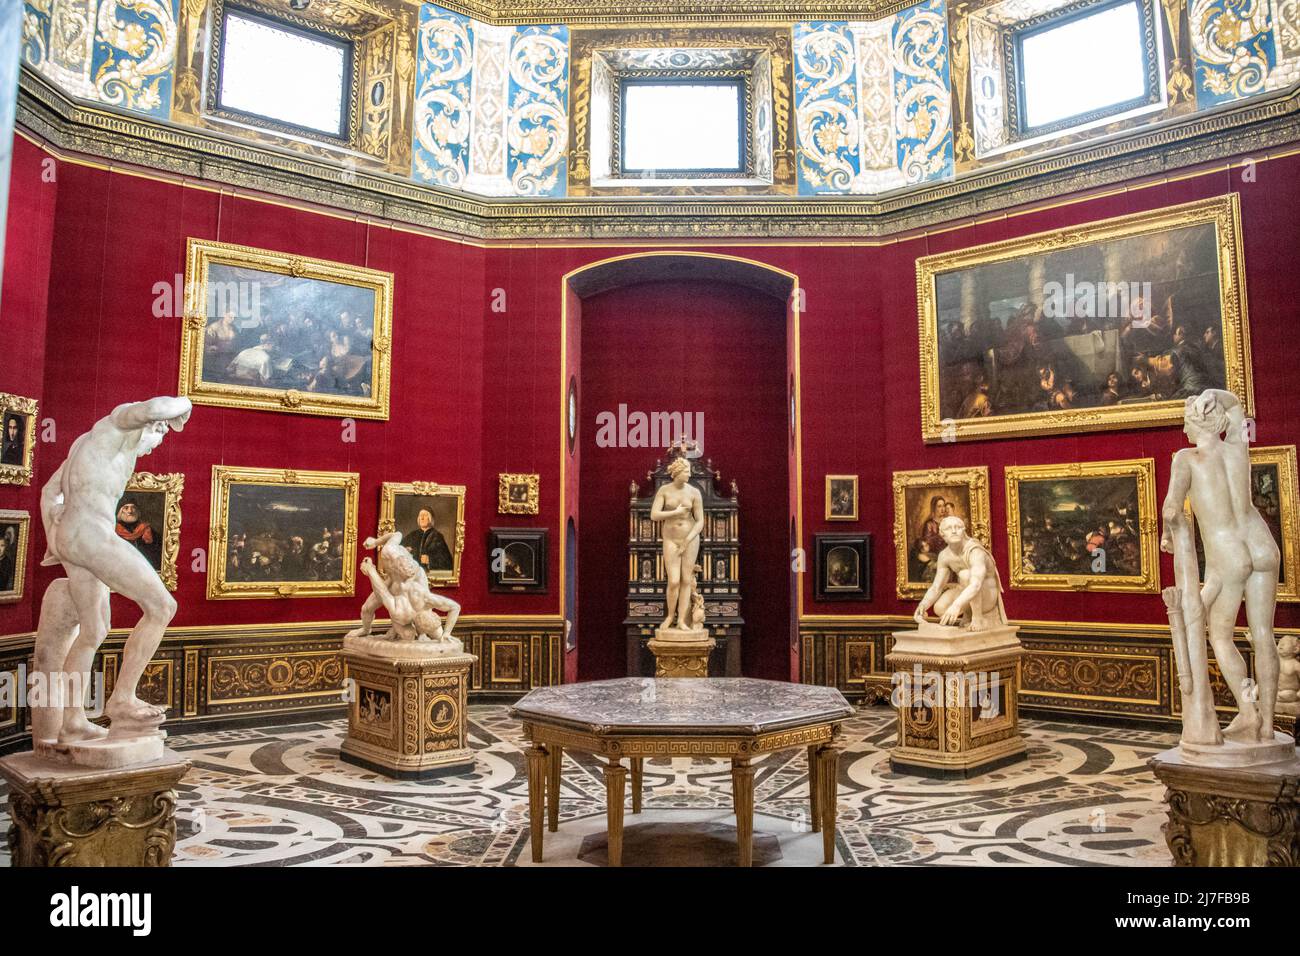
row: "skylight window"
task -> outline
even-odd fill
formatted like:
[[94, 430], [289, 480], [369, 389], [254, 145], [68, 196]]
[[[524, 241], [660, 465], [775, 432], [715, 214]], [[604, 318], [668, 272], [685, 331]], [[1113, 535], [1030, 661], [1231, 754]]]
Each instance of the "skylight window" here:
[[1019, 35], [1019, 58], [1024, 131], [1031, 131], [1075, 117], [1091, 116], [1111, 109], [1115, 112], [1142, 101], [1147, 91], [1148, 55], [1143, 39], [1143, 24], [1138, 2], [1132, 0]]
[[683, 174], [741, 172], [744, 167], [744, 86], [741, 80], [696, 81], [692, 82], [630, 79], [622, 81], [622, 167], [625, 174], [676, 172]]
[[273, 121], [293, 128], [337, 138], [345, 137], [348, 98], [350, 94], [351, 48], [349, 42], [228, 8], [223, 21], [218, 105], [221, 109]]

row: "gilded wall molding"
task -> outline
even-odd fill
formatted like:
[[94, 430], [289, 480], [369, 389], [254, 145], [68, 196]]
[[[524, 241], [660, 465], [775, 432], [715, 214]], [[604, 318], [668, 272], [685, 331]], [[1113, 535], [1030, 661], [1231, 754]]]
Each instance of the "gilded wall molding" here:
[[399, 223], [476, 241], [573, 241], [759, 238], [815, 241], [884, 239], [1014, 207], [1115, 186], [1244, 155], [1258, 155], [1300, 141], [1300, 88], [1118, 135], [1109, 139], [887, 196], [824, 199], [675, 197], [617, 200], [502, 200], [473, 197], [411, 182], [396, 176], [341, 168], [333, 164], [200, 130], [180, 128], [116, 111], [78, 104], [25, 68], [20, 75], [17, 125], [54, 150], [110, 166], [128, 165]]
[[818, 0], [814, 3], [795, 0], [714, 0], [706, 5], [690, 0], [633, 0], [625, 3], [606, 0], [550, 0], [440, 0], [439, 6], [492, 24], [513, 25], [555, 23], [603, 25], [639, 24], [661, 20], [673, 23], [733, 23], [788, 22], [801, 20], [868, 19], [887, 16], [912, 4], [916, 0]]

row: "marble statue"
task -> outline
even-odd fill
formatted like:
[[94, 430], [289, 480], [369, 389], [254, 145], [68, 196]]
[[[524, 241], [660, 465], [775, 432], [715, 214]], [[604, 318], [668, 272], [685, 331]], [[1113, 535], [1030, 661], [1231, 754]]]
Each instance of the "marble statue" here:
[[[115, 533], [116, 509], [140, 456], [152, 453], [170, 430], [181, 431], [192, 413], [191, 401], [177, 397], [158, 397], [147, 401], [120, 405], [74, 441], [65, 460], [42, 489], [40, 506], [48, 547], [42, 565], [62, 564], [67, 576], [51, 582], [43, 597], [35, 641], [35, 673], [43, 676], [50, 695], [47, 705], [32, 705], [33, 744], [37, 754], [92, 767], [118, 768], [163, 758], [165, 708], [146, 703], [137, 696], [137, 685], [177, 607], [157, 572], [139, 550]], [[111, 725], [107, 729], [91, 723], [85, 711], [83, 690], [97, 651], [110, 628], [110, 595], [113, 591], [138, 604], [143, 614], [125, 642], [114, 691], [104, 708]]]
[[993, 556], [981, 542], [967, 534], [964, 521], [958, 516], [947, 516], [939, 524], [939, 534], [948, 545], [938, 555], [935, 578], [912, 616], [924, 629], [930, 625], [926, 613], [932, 608], [939, 617], [939, 624], [946, 627], [957, 626], [969, 631], [983, 631], [1008, 625], [1008, 619], [1003, 605], [1000, 580]]
[[[1279, 688], [1279, 658], [1273, 627], [1280, 562], [1279, 548], [1251, 499], [1249, 448], [1244, 434], [1245, 414], [1236, 396], [1213, 388], [1185, 401], [1184, 432], [1193, 445], [1174, 454], [1170, 483], [1162, 510], [1164, 525], [1160, 548], [1174, 555], [1176, 586], [1163, 592], [1170, 618], [1182, 697], [1182, 731], [1180, 749], [1185, 759], [1211, 764], [1273, 761], [1295, 747], [1291, 738], [1273, 732], [1273, 719]], [[1237, 702], [1238, 713], [1222, 732], [1217, 718], [1206, 658], [1207, 635], [1222, 676]], [[1244, 599], [1255, 664], [1255, 683], [1248, 679], [1245, 662], [1234, 644], [1235, 624]], [[1205, 568], [1202, 584], [1192, 526], [1183, 503], [1189, 502], [1203, 541]], [[1236, 748], [1232, 755], [1225, 748], [1225, 739]], [[1256, 758], [1242, 749], [1258, 751]]]
[[[402, 535], [395, 531], [365, 541], [365, 547], [377, 550], [378, 567], [368, 556], [361, 561], [360, 570], [371, 580], [373, 591], [362, 607], [361, 626], [345, 635], [346, 642], [417, 642], [423, 646], [418, 649], [434, 653], [460, 654], [463, 650], [462, 642], [453, 636], [453, 629], [460, 613], [459, 603], [430, 590], [426, 573], [402, 544]], [[388, 611], [392, 626], [385, 637], [372, 637], [375, 613], [382, 606]], [[439, 611], [447, 615], [446, 620], [439, 616]]]
[[1277, 643], [1280, 660], [1278, 691], [1276, 712], [1300, 718], [1300, 648], [1300, 638], [1288, 634]]
[[685, 457], [677, 457], [669, 464], [667, 470], [671, 480], [659, 488], [652, 503], [650, 516], [653, 521], [661, 522], [662, 554], [667, 577], [666, 615], [659, 630], [679, 629], [692, 631], [692, 610], [697, 592], [695, 572], [704, 520], [702, 495], [698, 489], [689, 483], [691, 468]]

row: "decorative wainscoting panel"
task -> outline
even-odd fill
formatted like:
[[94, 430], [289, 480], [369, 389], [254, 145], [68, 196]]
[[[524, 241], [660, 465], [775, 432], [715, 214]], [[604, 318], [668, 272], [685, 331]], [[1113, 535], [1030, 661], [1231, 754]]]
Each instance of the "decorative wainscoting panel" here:
[[[168, 728], [253, 715], [332, 713], [343, 705], [345, 669], [342, 652], [342, 635], [358, 624], [355, 620], [276, 625], [177, 628], [169, 631], [153, 660], [147, 667], [140, 684], [140, 697], [168, 708]], [[456, 631], [469, 652], [480, 657], [471, 674], [469, 700], [511, 698], [534, 688], [563, 682], [563, 622], [559, 616], [463, 616], [458, 620]], [[0, 637], [0, 750], [12, 748], [26, 737], [30, 725], [24, 707], [20, 707], [19, 690], [32, 667], [33, 634]], [[112, 630], [96, 662], [96, 676], [102, 674], [105, 700], [117, 681], [126, 629]]]
[[[1019, 636], [1028, 654], [1022, 659], [1020, 705], [1025, 712], [1041, 716], [1102, 717], [1174, 722], [1180, 719], [1180, 701], [1169, 630], [1155, 625], [1083, 624], [1031, 621], [1019, 622]], [[848, 698], [869, 703], [886, 703], [891, 695], [891, 674], [884, 658], [893, 644], [892, 632], [914, 628], [911, 618], [896, 616], [805, 616], [800, 620], [801, 682], [838, 687]], [[1210, 674], [1221, 713], [1234, 713], [1231, 693], [1213, 666]], [[1236, 642], [1253, 677], [1255, 661], [1243, 628]], [[1289, 718], [1279, 717], [1279, 729], [1291, 730]], [[1297, 630], [1278, 629], [1278, 638]]]

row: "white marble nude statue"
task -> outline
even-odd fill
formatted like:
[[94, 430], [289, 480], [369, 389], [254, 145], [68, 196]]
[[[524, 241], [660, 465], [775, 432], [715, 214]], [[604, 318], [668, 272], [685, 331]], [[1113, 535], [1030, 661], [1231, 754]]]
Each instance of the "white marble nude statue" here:
[[1000, 578], [992, 555], [981, 542], [967, 534], [964, 521], [959, 517], [950, 515], [941, 521], [938, 532], [948, 545], [938, 555], [935, 577], [913, 615], [918, 624], [928, 624], [927, 611], [933, 608], [942, 626], [961, 626], [967, 630], [979, 631], [1008, 625], [1008, 621], [1002, 600]]
[[[372, 582], [373, 591], [364, 603], [361, 614], [361, 626], [348, 633], [347, 638], [370, 637], [377, 609], [383, 606], [387, 611], [391, 621], [389, 639], [401, 641], [429, 641], [461, 649], [461, 644], [452, 634], [460, 612], [459, 603], [430, 590], [426, 573], [402, 544], [402, 535], [395, 531], [365, 541], [366, 548], [377, 549], [378, 568], [368, 555], [361, 561], [360, 569]], [[445, 623], [438, 610], [447, 615]]]
[[700, 535], [703, 528], [703, 503], [700, 491], [688, 482], [691, 466], [685, 458], [678, 457], [668, 465], [668, 474], [672, 480], [659, 488], [652, 503], [650, 516], [653, 521], [661, 522], [662, 554], [667, 580], [666, 615], [660, 629], [676, 627], [686, 630], [692, 629], [691, 613], [695, 588], [695, 568], [700, 546]]

